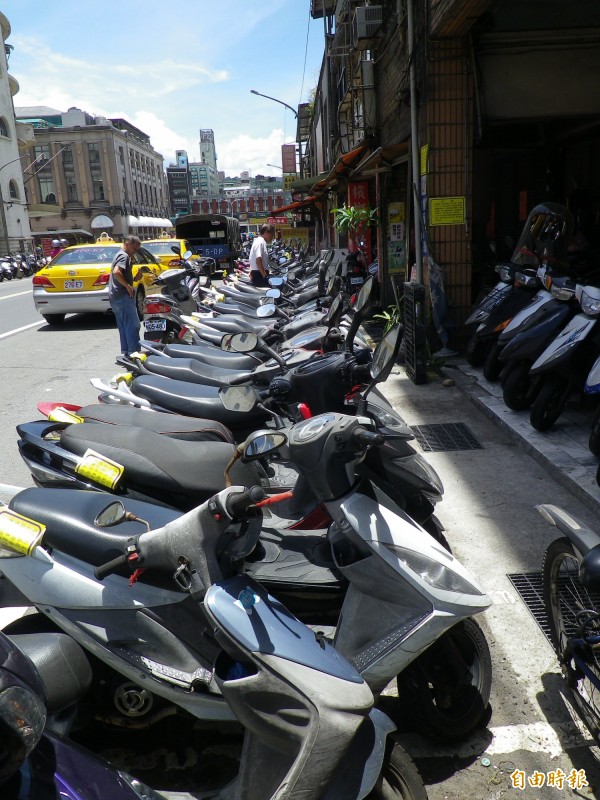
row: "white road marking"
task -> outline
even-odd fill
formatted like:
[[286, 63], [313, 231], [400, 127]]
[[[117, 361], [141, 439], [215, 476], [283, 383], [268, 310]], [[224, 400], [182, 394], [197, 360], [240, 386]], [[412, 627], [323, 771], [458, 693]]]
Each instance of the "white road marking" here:
[[0, 335], [0, 339], [3, 339], [18, 333], [44, 324], [45, 320], [40, 320], [40, 321], [9, 331]]
[[[493, 727], [469, 738], [468, 742], [459, 742], [454, 745], [433, 745], [426, 740], [413, 734], [406, 734], [398, 738], [405, 740], [412, 756], [418, 758], [428, 758], [445, 756], [467, 758], [485, 754], [489, 756], [508, 754], [518, 751], [538, 752], [547, 754], [554, 758], [565, 751], [581, 747], [592, 747], [595, 743], [587, 731], [580, 727], [573, 721], [551, 724], [542, 721], [534, 723]], [[490, 732], [493, 737], [490, 743], [489, 738]]]
[[25, 291], [24, 291], [4, 296], [0, 297], [0, 300], [3, 300], [11, 298], [28, 294], [31, 294], [32, 290], [30, 289]]

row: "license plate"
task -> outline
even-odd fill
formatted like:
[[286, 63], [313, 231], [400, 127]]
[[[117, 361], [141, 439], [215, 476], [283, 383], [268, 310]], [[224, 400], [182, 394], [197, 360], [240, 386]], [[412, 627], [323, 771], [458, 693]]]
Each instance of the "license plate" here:
[[350, 284], [353, 285], [358, 285], [363, 283], [365, 278], [361, 277], [351, 277], [350, 280]]
[[81, 280], [66, 280], [64, 283], [64, 289], [82, 289], [84, 286], [84, 282]]
[[166, 331], [167, 323], [166, 319], [161, 319], [157, 320], [151, 320], [145, 321], [144, 326], [146, 331]]

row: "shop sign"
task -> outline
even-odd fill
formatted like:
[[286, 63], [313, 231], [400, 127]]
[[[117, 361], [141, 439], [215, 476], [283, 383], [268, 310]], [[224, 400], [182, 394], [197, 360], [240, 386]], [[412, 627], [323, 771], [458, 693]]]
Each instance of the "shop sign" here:
[[464, 224], [466, 216], [466, 201], [464, 196], [458, 196], [456, 197], [448, 197], [430, 198], [429, 203], [429, 222], [431, 226], [452, 225]]
[[282, 160], [282, 169], [283, 173], [296, 173], [296, 145], [295, 144], [285, 144], [281, 146]]
[[279, 216], [275, 217], [270, 217], [267, 219], [267, 223], [273, 225], [287, 225], [289, 219], [285, 216]]
[[283, 187], [284, 191], [290, 191], [292, 185], [297, 179], [297, 173], [293, 173], [283, 174]]
[[428, 165], [429, 145], [425, 145], [420, 148], [420, 173], [422, 177], [428, 173]]
[[406, 229], [405, 225], [406, 211], [404, 202], [393, 202], [388, 205], [388, 270], [390, 274], [397, 273], [402, 273], [406, 271]]
[[283, 226], [278, 229], [278, 231], [281, 235], [282, 240], [291, 239], [299, 239], [302, 243], [303, 246], [308, 244], [311, 229], [307, 227], [299, 227]]

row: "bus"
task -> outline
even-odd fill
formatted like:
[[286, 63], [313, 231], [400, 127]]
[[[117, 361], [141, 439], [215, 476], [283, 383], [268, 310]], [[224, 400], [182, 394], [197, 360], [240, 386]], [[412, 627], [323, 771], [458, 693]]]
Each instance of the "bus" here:
[[234, 268], [235, 260], [239, 255], [240, 243], [240, 228], [238, 220], [224, 214], [190, 214], [178, 217], [175, 222], [176, 238], [187, 240], [195, 253], [207, 257], [214, 258], [216, 262], [227, 262], [232, 270]]

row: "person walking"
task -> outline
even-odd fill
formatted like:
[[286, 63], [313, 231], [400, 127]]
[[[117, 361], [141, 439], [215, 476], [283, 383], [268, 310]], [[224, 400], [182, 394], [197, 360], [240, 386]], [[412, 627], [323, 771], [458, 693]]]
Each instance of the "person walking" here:
[[135, 294], [133, 286], [132, 259], [142, 245], [138, 236], [127, 236], [123, 242], [122, 248], [113, 259], [109, 282], [109, 301], [116, 320], [120, 336], [121, 352], [122, 356], [128, 356], [140, 349], [139, 327], [140, 323], [135, 302]]
[[250, 252], [249, 258], [250, 262], [250, 275], [251, 281], [254, 286], [268, 286], [268, 266], [269, 262], [267, 248], [267, 244], [272, 243], [275, 233], [275, 226], [268, 224], [263, 224], [260, 228], [259, 235], [254, 238]]

